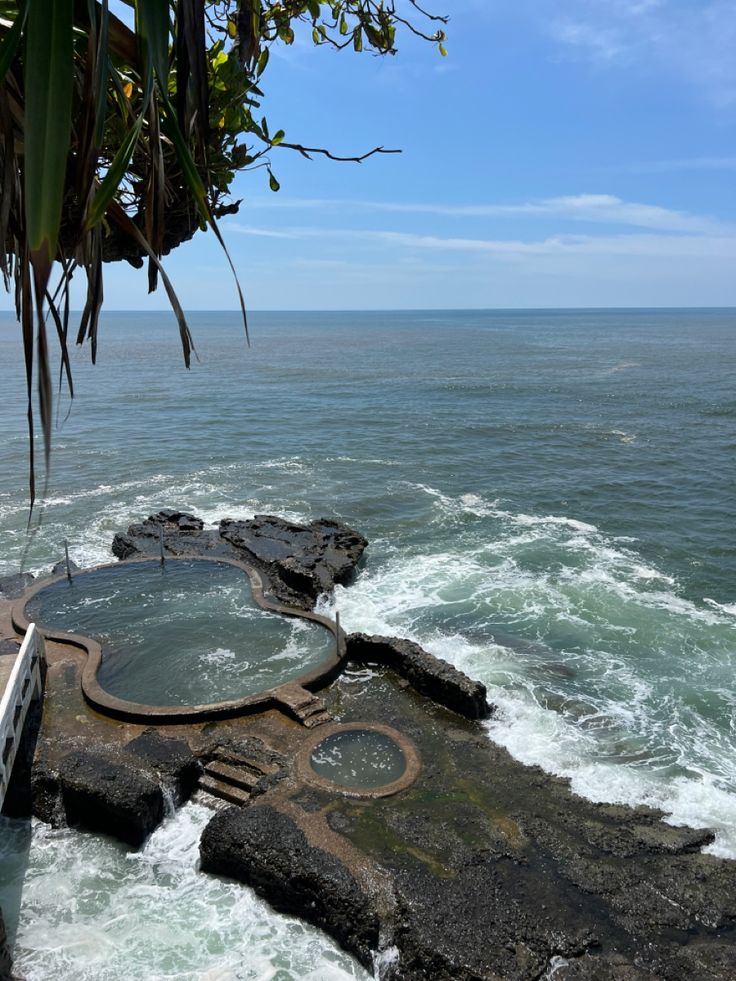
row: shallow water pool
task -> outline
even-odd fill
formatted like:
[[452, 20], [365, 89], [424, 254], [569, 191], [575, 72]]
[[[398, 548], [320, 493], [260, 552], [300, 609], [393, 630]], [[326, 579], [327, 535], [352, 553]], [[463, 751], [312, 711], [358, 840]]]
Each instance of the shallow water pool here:
[[43, 627], [81, 634], [100, 641], [103, 653], [97, 681], [108, 693], [119, 698], [148, 705], [196, 705], [243, 698], [291, 681], [325, 661], [335, 647], [332, 633], [320, 625], [267, 612], [255, 603], [247, 575], [239, 568], [224, 563], [201, 560], [173, 560], [161, 565], [156, 562], [123, 563], [76, 575], [71, 582], [60, 580], [39, 591], [26, 605], [26, 616]]
[[367, 728], [363, 729], [351, 729], [330, 735], [317, 745], [313, 751], [310, 760], [311, 767], [320, 776], [342, 787], [365, 789], [376, 789], [392, 783], [402, 777], [406, 771], [407, 763], [404, 753], [396, 741], [382, 732]]

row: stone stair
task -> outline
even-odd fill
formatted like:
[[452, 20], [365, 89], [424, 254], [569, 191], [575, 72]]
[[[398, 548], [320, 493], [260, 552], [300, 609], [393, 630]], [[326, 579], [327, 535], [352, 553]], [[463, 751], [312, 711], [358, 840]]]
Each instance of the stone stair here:
[[277, 771], [278, 766], [243, 757], [229, 756], [225, 758], [214, 759], [207, 763], [199, 780], [199, 789], [215, 797], [242, 807], [249, 802], [252, 791], [260, 779]]
[[333, 721], [332, 717], [327, 710], [324, 702], [312, 693], [298, 685], [294, 684], [281, 686], [278, 691], [278, 701], [303, 725], [309, 729]]

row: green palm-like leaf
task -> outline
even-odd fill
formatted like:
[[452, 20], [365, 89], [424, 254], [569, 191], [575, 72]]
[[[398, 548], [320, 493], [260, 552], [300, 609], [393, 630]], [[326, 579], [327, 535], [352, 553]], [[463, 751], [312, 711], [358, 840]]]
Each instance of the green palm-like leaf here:
[[[291, 0], [279, 3], [249, 0], [120, 0], [135, 13], [135, 27], [113, 13], [107, 0], [0, 0], [0, 255], [0, 270], [6, 289], [15, 291], [15, 306], [22, 333], [27, 380], [31, 502], [36, 492], [33, 455], [34, 417], [39, 417], [48, 465], [52, 420], [52, 390], [46, 312], [55, 324], [61, 354], [60, 377], [74, 394], [68, 353], [70, 278], [76, 269], [86, 278], [87, 294], [76, 334], [79, 343], [88, 342], [95, 361], [105, 262], [125, 260], [139, 268], [148, 257], [150, 290], [160, 277], [176, 315], [186, 364], [194, 350], [184, 314], [160, 258], [209, 225], [234, 275], [247, 338], [248, 328], [242, 289], [216, 220], [239, 209], [229, 196], [236, 171], [265, 165], [272, 190], [279, 190], [267, 154], [289, 148], [310, 159], [313, 154], [358, 162], [384, 149], [380, 147], [359, 156], [337, 157], [328, 150], [284, 142], [283, 129], [270, 138], [267, 122], [255, 113], [264, 95], [261, 87], [272, 44], [292, 43], [299, 21], [311, 24], [315, 43], [393, 53], [396, 25], [403, 25], [429, 42], [444, 42], [444, 31], [422, 34], [394, 6], [373, 0]], [[446, 18], [426, 14], [415, 0], [407, 2], [421, 17], [444, 24]], [[54, 263], [62, 269], [56, 291], [48, 288]]]
[[19, 48], [27, 13], [27, 9], [25, 7], [17, 17], [0, 45], [0, 85], [4, 80], [6, 75]]
[[70, 136], [72, 95], [74, 79], [73, 46], [73, 0], [28, 0], [28, 20], [26, 29], [25, 80], [26, 85], [24, 187], [25, 195], [26, 235], [29, 247], [49, 268], [55, 257], [65, 189], [65, 179]]

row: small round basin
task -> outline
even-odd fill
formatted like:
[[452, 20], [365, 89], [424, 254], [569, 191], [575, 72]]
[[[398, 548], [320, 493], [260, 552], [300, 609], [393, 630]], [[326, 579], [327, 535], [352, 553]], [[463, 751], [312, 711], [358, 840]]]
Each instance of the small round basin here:
[[409, 786], [416, 778], [420, 767], [418, 754], [412, 743], [401, 733], [388, 727], [369, 723], [355, 723], [330, 727], [314, 737], [303, 752], [300, 767], [303, 778], [324, 788], [354, 796], [378, 797], [393, 794]]

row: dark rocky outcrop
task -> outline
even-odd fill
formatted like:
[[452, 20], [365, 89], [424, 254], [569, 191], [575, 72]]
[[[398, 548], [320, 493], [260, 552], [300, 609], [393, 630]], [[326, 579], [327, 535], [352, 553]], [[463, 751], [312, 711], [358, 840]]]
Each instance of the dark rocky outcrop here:
[[177, 806], [185, 802], [195, 790], [201, 770], [201, 765], [192, 753], [186, 740], [162, 737], [155, 728], [150, 728], [126, 744], [125, 750], [137, 757], [154, 770]]
[[211, 820], [202, 836], [200, 852], [203, 870], [237, 879], [251, 886], [278, 911], [297, 915], [332, 934], [341, 945], [356, 954], [364, 964], [371, 964], [372, 952], [379, 946], [379, 918], [373, 902], [356, 879], [334, 855], [309, 843], [304, 833], [290, 817], [268, 806], [253, 805], [244, 809], [230, 808], [219, 813]]
[[59, 776], [58, 770], [40, 754], [34, 759], [31, 779], [32, 799], [32, 812], [34, 817], [54, 827], [58, 827], [65, 819], [61, 800]]
[[55, 827], [64, 822], [112, 835], [134, 846], [139, 846], [163, 819], [167, 800], [177, 807], [189, 798], [196, 788], [202, 767], [186, 740], [160, 734], [156, 729], [150, 728], [119, 746], [80, 747], [77, 736], [70, 736], [66, 745], [57, 738], [55, 762], [50, 762], [45, 751], [35, 756], [31, 778], [33, 815]]
[[112, 547], [113, 554], [123, 560], [131, 557], [158, 554], [162, 533], [164, 537], [165, 547], [174, 554], [178, 554], [176, 536], [182, 535], [193, 550], [197, 547], [195, 543], [203, 529], [203, 521], [196, 516], [171, 509], [163, 509], [138, 524], [130, 526], [126, 534], [118, 533], [114, 536]]
[[149, 774], [90, 750], [79, 750], [65, 757], [59, 769], [58, 780], [63, 810], [68, 824], [79, 825], [91, 830], [109, 834], [135, 847], [140, 846], [164, 817], [164, 799], [161, 787]]
[[[65, 558], [54, 564], [51, 571], [51, 575], [54, 576], [62, 575], [67, 573], [67, 564]], [[80, 571], [80, 567], [71, 559], [68, 566], [69, 572], [74, 573]]]
[[5, 927], [1, 908], [0, 910], [0, 981], [13, 981], [12, 970], [12, 960], [8, 946]]
[[114, 536], [112, 551], [120, 559], [158, 555], [162, 535], [166, 554], [175, 555], [195, 554], [213, 558], [220, 556], [248, 562], [262, 573], [269, 591], [282, 603], [304, 609], [311, 609], [319, 595], [330, 591], [336, 583], [348, 583], [367, 544], [366, 538], [339, 521], [324, 519], [301, 525], [273, 516], [258, 516], [246, 521], [223, 519], [217, 529], [204, 529], [202, 521], [195, 516], [176, 511], [164, 510]]
[[33, 574], [29, 573], [20, 573], [12, 575], [0, 577], [0, 597], [7, 599], [17, 599], [27, 590], [34, 580]]
[[343, 584], [349, 581], [368, 541], [344, 523], [321, 518], [305, 526], [291, 523], [274, 516], [258, 516], [248, 521], [222, 520], [219, 527], [221, 537], [240, 550], [268, 574], [270, 580], [279, 580], [296, 593], [304, 595], [313, 602], [320, 594], [328, 592], [338, 583]]
[[347, 653], [350, 660], [362, 663], [373, 663], [388, 667], [407, 680], [420, 693], [440, 704], [471, 719], [481, 719], [489, 717], [493, 710], [487, 699], [487, 691], [483, 684], [470, 678], [447, 662], [429, 653], [415, 643], [405, 639], [353, 633], [347, 636]]

